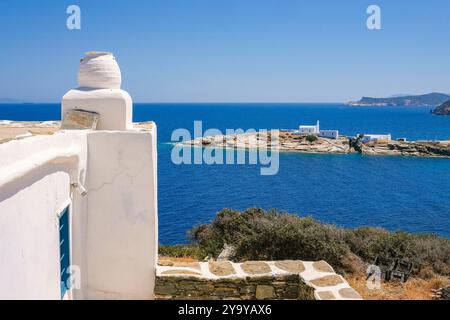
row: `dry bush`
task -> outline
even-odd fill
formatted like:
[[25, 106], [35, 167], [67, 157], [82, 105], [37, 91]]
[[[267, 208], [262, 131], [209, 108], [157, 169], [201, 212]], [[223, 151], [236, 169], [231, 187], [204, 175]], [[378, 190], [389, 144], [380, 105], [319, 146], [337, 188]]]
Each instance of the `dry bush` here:
[[412, 262], [414, 266], [414, 273], [425, 278], [431, 278], [434, 274], [445, 275], [450, 275], [450, 240], [433, 235], [411, 234], [403, 232], [391, 232], [378, 228], [343, 229], [332, 225], [323, 224], [309, 217], [301, 217], [273, 210], [268, 212], [261, 209], [253, 208], [241, 212], [229, 209], [221, 210], [210, 224], [195, 226], [189, 234], [194, 244], [198, 245], [204, 255], [217, 257], [226, 243], [234, 247], [234, 260], [279, 260], [288, 259], [311, 260], [325, 260], [338, 270], [359, 273], [364, 269], [365, 264], [370, 263], [378, 256], [390, 259], [399, 258]]

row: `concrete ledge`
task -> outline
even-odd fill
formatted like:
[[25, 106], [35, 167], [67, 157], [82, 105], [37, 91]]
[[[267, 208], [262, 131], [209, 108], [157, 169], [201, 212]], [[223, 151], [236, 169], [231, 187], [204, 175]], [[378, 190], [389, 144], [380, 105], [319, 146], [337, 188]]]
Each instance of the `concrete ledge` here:
[[[61, 121], [18, 121], [0, 120], [0, 144], [6, 143], [11, 141], [25, 139], [34, 136], [50, 136], [59, 131], [65, 131], [61, 129]], [[143, 122], [133, 123], [133, 127], [128, 131], [148, 131], [152, 130], [155, 126], [154, 122], [148, 121], [150, 122]]]

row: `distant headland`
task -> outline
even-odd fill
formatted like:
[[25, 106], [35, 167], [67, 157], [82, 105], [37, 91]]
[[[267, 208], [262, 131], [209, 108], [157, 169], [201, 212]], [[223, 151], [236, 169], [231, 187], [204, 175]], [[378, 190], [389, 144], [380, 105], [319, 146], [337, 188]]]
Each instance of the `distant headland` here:
[[447, 101], [437, 107], [433, 112], [434, 114], [439, 115], [450, 115], [450, 100]]
[[430, 94], [417, 95], [397, 96], [393, 97], [383, 98], [364, 97], [357, 101], [352, 101], [347, 103], [347, 105], [352, 106], [386, 107], [387, 106], [412, 106], [435, 107], [444, 103], [445, 102], [450, 100], [450, 95], [441, 93], [428, 93]]
[[24, 104], [28, 102], [22, 100], [11, 98], [0, 98], [0, 104]]

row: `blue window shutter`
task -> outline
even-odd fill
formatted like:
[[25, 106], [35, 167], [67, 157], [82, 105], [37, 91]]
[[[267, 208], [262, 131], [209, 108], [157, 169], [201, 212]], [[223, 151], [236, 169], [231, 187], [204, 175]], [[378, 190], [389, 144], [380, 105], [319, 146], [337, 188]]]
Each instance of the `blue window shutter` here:
[[70, 283], [69, 279], [70, 277], [69, 269], [70, 265], [70, 238], [69, 229], [70, 231], [69, 207], [67, 207], [60, 216], [59, 221], [59, 236], [60, 258], [60, 272], [61, 294], [62, 299], [69, 288], [70, 290]]

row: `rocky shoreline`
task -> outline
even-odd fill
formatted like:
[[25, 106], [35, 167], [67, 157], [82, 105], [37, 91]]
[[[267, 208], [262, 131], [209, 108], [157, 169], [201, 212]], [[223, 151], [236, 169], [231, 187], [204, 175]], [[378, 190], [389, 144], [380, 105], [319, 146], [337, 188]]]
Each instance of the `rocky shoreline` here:
[[450, 157], [450, 141], [416, 142], [406, 142], [390, 141], [388, 142], [372, 142], [363, 144], [362, 150], [362, 154], [373, 155], [390, 155], [403, 156], [426, 157]]
[[253, 149], [266, 149], [277, 148], [278, 151], [285, 152], [293, 152], [319, 154], [345, 154], [358, 153], [366, 155], [384, 155], [403, 156], [426, 157], [450, 157], [450, 140], [442, 141], [380, 141], [362, 142], [361, 137], [357, 138], [351, 138], [342, 136], [338, 139], [333, 139], [295, 134], [295, 131], [281, 130], [274, 131], [227, 135], [221, 135], [199, 138], [192, 140], [183, 142], [184, 145], [188, 145], [202, 147], [227, 148], [252, 150]]

